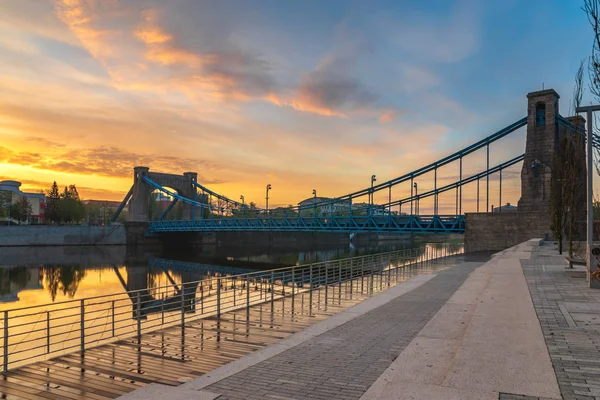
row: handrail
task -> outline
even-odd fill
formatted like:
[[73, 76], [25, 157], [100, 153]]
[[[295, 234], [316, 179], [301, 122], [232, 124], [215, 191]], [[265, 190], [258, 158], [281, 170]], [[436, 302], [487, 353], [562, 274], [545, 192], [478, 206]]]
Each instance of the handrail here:
[[[206, 192], [212, 196], [213, 196], [228, 203], [231, 203], [238, 207], [248, 207], [247, 205], [231, 199], [223, 195], [221, 195], [211, 190], [200, 184], [196, 181], [193, 181], [193, 184], [198, 188], [205, 192]], [[257, 208], [255, 209], [257, 210], [261, 210], [263, 209]]]
[[0, 320], [2, 334], [3, 372], [11, 366], [21, 365], [33, 360], [46, 359], [51, 356], [77, 351], [129, 337], [140, 337], [144, 333], [210, 316], [220, 316], [223, 312], [244, 308], [302, 293], [309, 293], [323, 286], [344, 282], [369, 274], [379, 274], [392, 268], [401, 268], [420, 260], [431, 260], [463, 252], [462, 245], [441, 244], [434, 247], [413, 248], [294, 266], [227, 276], [218, 275], [192, 282], [182, 282], [169, 285], [41, 305], [21, 307], [3, 311]]
[[333, 204], [348, 199], [361, 196], [381, 190], [385, 189], [391, 186], [419, 176], [432, 171], [451, 162], [455, 161], [484, 147], [504, 137], [527, 124], [527, 116], [501, 130], [467, 147], [449, 155], [439, 160], [399, 177], [392, 179], [369, 188], [364, 189], [315, 204], [318, 206]]
[[214, 206], [193, 200], [167, 189], [145, 176], [142, 176], [143, 180], [150, 185], [166, 194], [183, 202], [196, 206], [213, 210], [217, 208]]

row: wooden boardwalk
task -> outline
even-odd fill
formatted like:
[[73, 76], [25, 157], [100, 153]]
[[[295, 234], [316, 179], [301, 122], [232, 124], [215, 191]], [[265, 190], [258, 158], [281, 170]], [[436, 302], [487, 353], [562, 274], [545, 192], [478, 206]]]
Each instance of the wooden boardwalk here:
[[427, 273], [434, 269], [444, 268], [444, 261], [437, 260], [420, 266], [409, 266], [395, 274], [373, 277], [373, 285], [370, 277], [314, 290], [311, 310], [308, 293], [297, 294], [294, 299], [288, 297], [244, 309], [222, 314], [220, 318], [212, 317], [186, 322], [185, 326], [177, 326], [142, 334], [140, 344], [137, 338], [126, 339], [87, 350], [83, 353], [77, 352], [10, 370], [0, 380], [1, 399], [93, 399], [98, 400], [113, 399], [150, 383], [158, 383], [176, 386], [278, 341], [356, 304], [391, 285], [404, 281], [418, 273]]

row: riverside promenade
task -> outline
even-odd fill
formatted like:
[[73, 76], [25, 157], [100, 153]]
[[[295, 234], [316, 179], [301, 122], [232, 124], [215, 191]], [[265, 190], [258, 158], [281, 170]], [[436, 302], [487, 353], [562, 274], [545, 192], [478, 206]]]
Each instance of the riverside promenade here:
[[123, 400], [146, 399], [399, 399], [565, 399], [588, 400], [600, 397], [600, 293], [586, 287], [585, 279], [568, 276], [563, 258], [558, 255], [553, 244], [532, 240], [496, 254], [488, 261], [466, 257], [464, 261], [446, 270], [428, 275], [419, 275], [276, 343], [216, 369], [177, 387], [153, 384], [123, 396]]

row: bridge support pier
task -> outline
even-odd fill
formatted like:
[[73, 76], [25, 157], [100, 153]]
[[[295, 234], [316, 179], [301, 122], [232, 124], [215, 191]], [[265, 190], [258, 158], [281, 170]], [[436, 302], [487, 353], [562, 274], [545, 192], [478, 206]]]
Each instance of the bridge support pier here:
[[[465, 251], [496, 251], [505, 249], [534, 238], [551, 238], [551, 207], [552, 169], [556, 156], [561, 150], [562, 139], [569, 135], [580, 135], [560, 122], [565, 120], [560, 117], [558, 103], [560, 96], [552, 89], [528, 93], [527, 135], [526, 147], [521, 174], [521, 195], [516, 212], [467, 213], [465, 220]], [[585, 231], [585, 198], [575, 202], [580, 209], [576, 210], [576, 240], [580, 240]], [[581, 117], [568, 117], [566, 121], [581, 128], [584, 122]], [[585, 180], [585, 166], [581, 176], [574, 179]], [[582, 160], [585, 160], [584, 149], [582, 145]]]

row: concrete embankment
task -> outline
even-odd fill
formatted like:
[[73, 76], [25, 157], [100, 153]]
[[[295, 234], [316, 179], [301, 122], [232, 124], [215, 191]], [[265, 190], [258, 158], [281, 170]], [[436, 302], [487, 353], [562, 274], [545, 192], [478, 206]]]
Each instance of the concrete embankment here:
[[32, 247], [26, 246], [4, 247], [0, 248], [0, 267], [52, 265], [79, 265], [83, 266], [104, 264], [105, 265], [123, 265], [126, 261], [128, 247], [120, 245], [114, 246], [36, 246]]
[[96, 226], [55, 226], [33, 225], [31, 226], [8, 226], [0, 228], [0, 247], [21, 246], [89, 246], [112, 245], [126, 245], [126, 240], [125, 228], [121, 225], [116, 225], [108, 227]]

